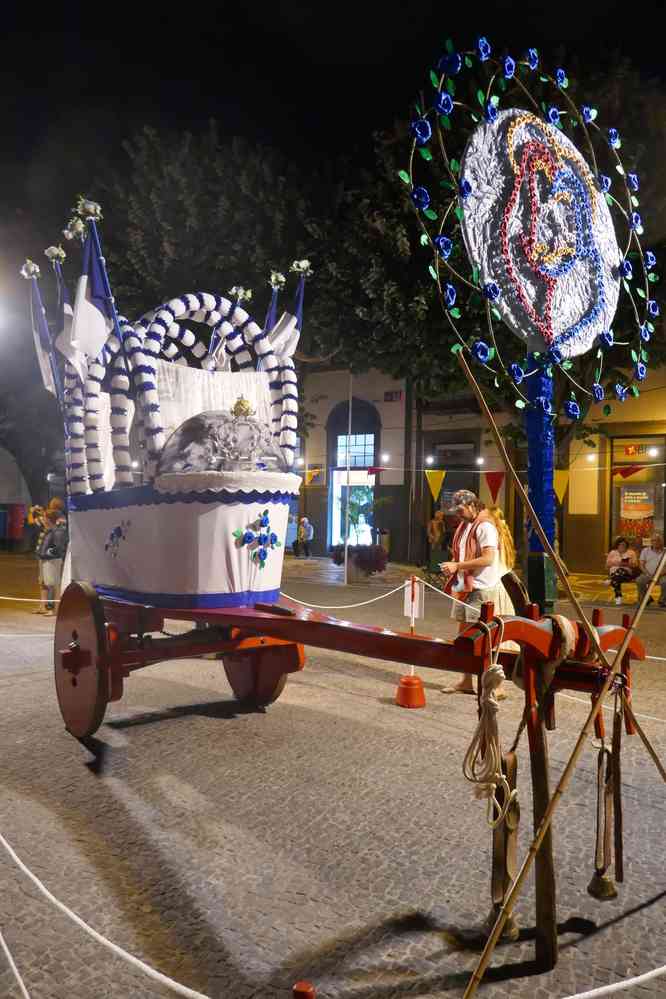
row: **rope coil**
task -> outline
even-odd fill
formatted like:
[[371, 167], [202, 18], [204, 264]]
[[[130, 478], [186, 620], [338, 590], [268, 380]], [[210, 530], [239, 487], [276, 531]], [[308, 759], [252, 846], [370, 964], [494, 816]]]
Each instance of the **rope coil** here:
[[[476, 799], [487, 799], [486, 821], [492, 830], [504, 821], [518, 796], [517, 788], [512, 790], [502, 769], [502, 754], [497, 717], [500, 706], [495, 693], [505, 679], [504, 668], [497, 662], [505, 624], [501, 618], [495, 618], [498, 628], [498, 641], [493, 649], [491, 630], [487, 623], [479, 620], [477, 624], [484, 629], [491, 661], [489, 667], [482, 673], [481, 684], [479, 722], [463, 760], [463, 776], [475, 786], [474, 791]], [[502, 804], [498, 801], [496, 792], [499, 787], [502, 793]]]

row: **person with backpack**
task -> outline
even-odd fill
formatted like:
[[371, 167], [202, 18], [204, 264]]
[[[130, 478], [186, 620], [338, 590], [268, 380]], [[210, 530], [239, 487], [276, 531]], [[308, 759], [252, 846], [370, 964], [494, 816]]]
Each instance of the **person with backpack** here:
[[44, 605], [37, 613], [41, 613], [45, 616], [54, 616], [55, 610], [55, 601], [59, 593], [63, 564], [68, 542], [67, 522], [62, 512], [55, 510], [47, 510], [44, 519], [45, 530], [40, 540], [37, 552], [40, 570], [40, 588]]

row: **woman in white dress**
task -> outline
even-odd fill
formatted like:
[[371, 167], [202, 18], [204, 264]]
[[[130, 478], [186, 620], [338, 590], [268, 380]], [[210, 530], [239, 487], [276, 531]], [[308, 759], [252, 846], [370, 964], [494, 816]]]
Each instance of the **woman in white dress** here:
[[[515, 609], [509, 594], [501, 581], [502, 577], [514, 568], [516, 559], [516, 550], [512, 535], [501, 508], [497, 506], [493, 506], [487, 509], [497, 529], [499, 541], [497, 556], [500, 581], [497, 591], [497, 599], [495, 605], [495, 613], [501, 616], [510, 616], [515, 615]], [[520, 645], [510, 640], [501, 643], [501, 650], [509, 652], [520, 652]], [[501, 684], [496, 694], [500, 695], [498, 699], [502, 699], [507, 696], [504, 690], [504, 684]]]
[[[514, 568], [516, 557], [516, 550], [512, 535], [501, 508], [497, 506], [492, 506], [487, 510], [492, 518], [498, 532], [499, 544], [497, 556], [500, 579]], [[497, 599], [495, 606], [495, 612], [500, 615], [515, 615], [515, 609], [507, 591], [500, 582]]]

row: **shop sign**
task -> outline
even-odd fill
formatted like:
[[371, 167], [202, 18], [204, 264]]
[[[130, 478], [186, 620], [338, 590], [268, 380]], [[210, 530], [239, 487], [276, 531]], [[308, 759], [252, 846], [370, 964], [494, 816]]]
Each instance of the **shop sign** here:
[[622, 486], [620, 500], [620, 519], [625, 520], [640, 520], [654, 517], [655, 501], [654, 486], [637, 487], [629, 486]]
[[624, 446], [624, 452], [625, 456], [644, 456], [648, 454], [649, 449], [653, 445], [643, 444], [639, 444], [629, 444]]

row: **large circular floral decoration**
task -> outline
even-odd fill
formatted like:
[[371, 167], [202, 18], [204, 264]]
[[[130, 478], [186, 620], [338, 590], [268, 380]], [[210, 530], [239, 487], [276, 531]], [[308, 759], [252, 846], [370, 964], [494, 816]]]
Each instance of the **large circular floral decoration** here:
[[496, 389], [513, 389], [517, 408], [530, 406], [524, 380], [540, 370], [549, 376], [558, 371], [569, 382], [561, 413], [577, 420], [592, 402], [638, 394], [649, 364], [648, 347], [660, 309], [652, 290], [658, 278], [654, 253], [641, 247], [640, 178], [622, 165], [622, 138], [613, 124], [602, 128], [594, 106], [577, 106], [569, 95], [569, 80], [563, 67], [550, 74], [541, 67], [537, 49], [529, 49], [520, 60], [507, 53], [496, 59], [487, 38], [481, 37], [470, 51], [457, 51], [451, 41], [430, 76], [429, 93], [418, 101], [410, 127], [412, 142], [407, 168], [399, 170], [422, 228], [421, 243], [432, 254], [427, 265], [456, 341], [452, 349], [464, 350], [491, 374]]
[[620, 282], [619, 266], [621, 257], [608, 205], [584, 159], [566, 135], [529, 112], [514, 108], [501, 111], [493, 121], [480, 123], [472, 133], [461, 161], [461, 175], [471, 185], [462, 220], [462, 233], [469, 256], [478, 269], [483, 286], [495, 283], [500, 290], [496, 307], [507, 326], [525, 340], [527, 350], [544, 352], [555, 345], [564, 358], [586, 352], [602, 332], [610, 328], [616, 311]]

